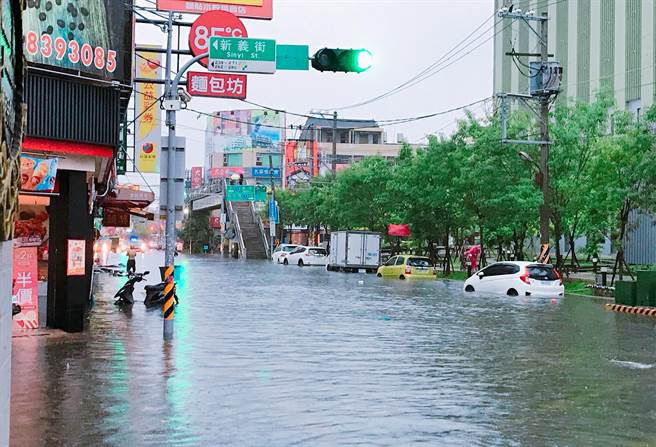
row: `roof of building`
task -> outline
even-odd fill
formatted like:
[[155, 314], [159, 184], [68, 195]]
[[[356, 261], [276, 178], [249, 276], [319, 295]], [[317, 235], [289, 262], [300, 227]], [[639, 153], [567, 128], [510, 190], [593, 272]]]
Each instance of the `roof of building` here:
[[[310, 128], [315, 129], [328, 128], [332, 129], [333, 125], [333, 119], [327, 118], [316, 118], [312, 117], [307, 119], [306, 123], [304, 124], [300, 139], [312, 139], [312, 135]], [[379, 128], [378, 123], [374, 120], [353, 120], [337, 119], [337, 129], [354, 129]]]

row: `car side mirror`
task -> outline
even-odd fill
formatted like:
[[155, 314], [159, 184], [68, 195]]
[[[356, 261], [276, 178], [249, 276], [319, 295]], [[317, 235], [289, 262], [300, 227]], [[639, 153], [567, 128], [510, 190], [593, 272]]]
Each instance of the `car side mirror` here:
[[476, 274], [479, 278], [481, 278], [482, 279], [485, 275], [485, 273], [481, 271]]
[[150, 272], [151, 271], [146, 271], [142, 274], [145, 276], [149, 274]]

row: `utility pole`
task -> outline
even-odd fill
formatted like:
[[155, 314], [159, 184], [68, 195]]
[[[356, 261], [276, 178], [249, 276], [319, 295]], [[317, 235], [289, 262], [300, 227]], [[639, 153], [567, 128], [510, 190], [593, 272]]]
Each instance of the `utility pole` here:
[[332, 149], [332, 174], [334, 178], [336, 176], [337, 156], [337, 117], [338, 115], [336, 110], [333, 115], [333, 119], [332, 144], [333, 144]]
[[[540, 98], [541, 143], [540, 158], [541, 182], [541, 187], [543, 195], [543, 204], [540, 211], [540, 237], [542, 246], [548, 245], [550, 241], [549, 233], [551, 213], [550, 200], [550, 180], [548, 163], [550, 150], [549, 145], [549, 96], [543, 94]], [[541, 30], [540, 35], [540, 61], [544, 67], [548, 61], [548, 17], [546, 11], [541, 14], [542, 19], [540, 23]]]
[[[166, 110], [166, 123], [168, 127], [167, 178], [166, 182], [167, 186], [167, 208], [166, 231], [165, 263], [166, 269], [173, 268], [174, 272], [176, 239], [175, 218], [175, 160], [176, 136], [175, 132], [176, 122], [176, 117], [175, 110]], [[173, 22], [173, 12], [169, 12], [167, 27], [167, 44], [166, 63], [165, 86], [165, 95], [166, 99], [172, 101], [177, 97], [177, 91], [173, 93], [171, 82], [172, 56]], [[163, 336], [166, 341], [173, 339], [174, 322], [173, 318], [174, 314], [174, 308], [166, 308], [167, 304], [165, 301]]]
[[[548, 260], [549, 256], [551, 207], [551, 200], [549, 166], [550, 139], [549, 130], [549, 109], [551, 96], [558, 94], [562, 77], [562, 68], [558, 63], [550, 62], [548, 48], [548, 15], [546, 11], [537, 16], [534, 11], [523, 12], [512, 8], [505, 7], [498, 10], [498, 17], [523, 21], [537, 37], [540, 45], [540, 53], [518, 53], [514, 51], [505, 54], [512, 57], [540, 57], [538, 66], [531, 65], [529, 73], [531, 78], [529, 94], [516, 94], [505, 92], [497, 94], [501, 101], [501, 115], [502, 143], [527, 144], [538, 144], [540, 148], [540, 161], [536, 164], [539, 170], [540, 187], [543, 197], [543, 203], [540, 207], [540, 229], [541, 253], [538, 260], [543, 262]], [[514, 98], [522, 100], [537, 116], [540, 123], [540, 141], [520, 140], [511, 140], [507, 138], [507, 98]], [[528, 103], [532, 100], [539, 100], [539, 111], [534, 110]], [[540, 28], [539, 32], [532, 27], [530, 22], [539, 22]]]

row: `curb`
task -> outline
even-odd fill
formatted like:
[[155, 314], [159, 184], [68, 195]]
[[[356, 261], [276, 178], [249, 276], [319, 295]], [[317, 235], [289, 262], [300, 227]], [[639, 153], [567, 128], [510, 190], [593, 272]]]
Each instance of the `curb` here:
[[656, 317], [656, 307], [641, 307], [629, 306], [617, 304], [606, 304], [605, 307], [608, 310], [618, 312], [635, 314]]

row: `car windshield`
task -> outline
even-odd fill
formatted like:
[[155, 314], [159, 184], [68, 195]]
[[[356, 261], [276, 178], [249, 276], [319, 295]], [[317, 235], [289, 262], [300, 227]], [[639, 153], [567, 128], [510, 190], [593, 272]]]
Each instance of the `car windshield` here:
[[433, 265], [431, 261], [427, 258], [420, 258], [412, 257], [408, 259], [408, 265], [415, 267], [425, 268], [432, 267]]
[[301, 253], [305, 251], [305, 247], [299, 247], [290, 252], [292, 253], [290, 254], [296, 254]]
[[559, 279], [558, 275], [556, 271], [553, 266], [532, 265], [528, 267], [529, 278], [539, 280], [545, 280], [554, 281]]
[[293, 252], [294, 251], [299, 247], [295, 246], [287, 246], [282, 248], [282, 251], [289, 253]]

